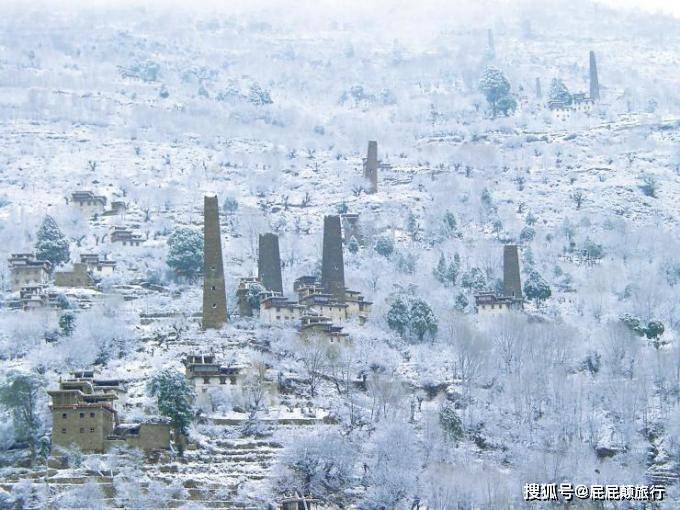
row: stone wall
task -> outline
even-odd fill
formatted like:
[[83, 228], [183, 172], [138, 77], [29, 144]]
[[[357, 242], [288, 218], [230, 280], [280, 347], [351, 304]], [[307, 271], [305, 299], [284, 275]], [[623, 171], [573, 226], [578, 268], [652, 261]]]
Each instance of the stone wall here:
[[522, 299], [522, 292], [519, 266], [518, 249], [517, 245], [504, 245], [504, 261], [503, 265], [504, 279], [503, 281], [504, 295], [509, 297], [513, 297], [518, 299]]
[[283, 293], [280, 254], [278, 236], [272, 233], [266, 233], [259, 236], [258, 279], [267, 290]]
[[339, 301], [344, 301], [345, 297], [344, 264], [342, 246], [341, 227], [340, 217], [336, 215], [324, 217], [323, 246], [322, 273], [322, 285], [327, 293], [332, 294], [335, 299]]
[[219, 329], [226, 323], [227, 319], [225, 281], [222, 255], [218, 200], [216, 196], [204, 196], [204, 279], [203, 302], [203, 329]]

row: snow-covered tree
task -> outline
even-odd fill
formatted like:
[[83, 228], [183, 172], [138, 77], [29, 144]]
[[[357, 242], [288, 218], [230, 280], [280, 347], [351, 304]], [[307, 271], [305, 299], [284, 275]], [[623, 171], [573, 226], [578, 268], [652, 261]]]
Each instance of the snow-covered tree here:
[[537, 271], [532, 271], [529, 276], [524, 285], [524, 293], [527, 298], [534, 301], [539, 304], [548, 299], [552, 293], [550, 286]]
[[427, 337], [431, 338], [436, 335], [438, 328], [438, 321], [436, 316], [428, 303], [422, 299], [417, 297], [404, 297], [398, 296], [392, 303], [387, 314], [387, 320], [388, 326], [402, 336], [408, 337], [415, 341], [421, 342]]
[[168, 239], [168, 247], [167, 264], [171, 268], [179, 275], [192, 279], [202, 271], [203, 261], [203, 249], [204, 241], [202, 233], [196, 229], [185, 227], [178, 227], [173, 232]]
[[69, 261], [69, 242], [61, 231], [54, 219], [50, 216], [46, 214], [37, 234], [37, 242], [35, 247], [37, 259], [48, 260], [55, 266]]
[[389, 257], [394, 251], [394, 242], [391, 236], [385, 235], [381, 235], [376, 241], [374, 247], [375, 251], [379, 254], [385, 257]]
[[564, 83], [561, 78], [553, 78], [549, 91], [549, 100], [568, 105], [572, 104], [572, 96], [568, 89]]
[[149, 394], [156, 399], [157, 406], [160, 414], [169, 418], [176, 434], [180, 454], [183, 454], [183, 437], [187, 435], [194, 416], [191, 403], [195, 393], [182, 373], [169, 369], [163, 369], [153, 375], [148, 387]]
[[0, 406], [11, 413], [14, 426], [16, 441], [25, 441], [29, 446], [32, 464], [37, 459], [38, 455], [44, 456], [48, 455], [48, 440], [45, 436], [46, 395], [44, 387], [46, 383], [39, 377], [33, 374], [16, 372], [10, 374], [0, 389]]
[[509, 96], [510, 92], [510, 84], [501, 70], [492, 66], [488, 66], [484, 71], [479, 83], [479, 89], [485, 96], [491, 108], [492, 114], [495, 118], [499, 111], [505, 114], [516, 107], [516, 103], [513, 104], [514, 100]]

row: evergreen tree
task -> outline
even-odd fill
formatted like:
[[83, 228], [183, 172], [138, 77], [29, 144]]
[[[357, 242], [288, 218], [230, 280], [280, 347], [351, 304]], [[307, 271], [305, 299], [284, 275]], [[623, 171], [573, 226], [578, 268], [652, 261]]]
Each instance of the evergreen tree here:
[[499, 111], [499, 103], [502, 99], [506, 101], [505, 108], [509, 109], [509, 104], [507, 101], [510, 91], [510, 84], [502, 71], [489, 65], [485, 70], [480, 81], [479, 86], [480, 91], [484, 94], [491, 108], [494, 118]]
[[572, 96], [566, 86], [561, 79], [555, 77], [552, 81], [549, 93], [549, 100], [557, 102], [562, 103], [566, 105], [571, 105], [572, 101]]
[[461, 278], [461, 285], [465, 288], [476, 291], [484, 290], [487, 286], [487, 280], [485, 275], [482, 270], [476, 267], [471, 267], [468, 271], [464, 272]]
[[447, 266], [446, 258], [443, 253], [441, 253], [436, 266], [433, 271], [434, 277], [440, 282], [446, 285], [448, 283], [446, 278]]
[[535, 236], [535, 230], [534, 228], [529, 226], [525, 226], [520, 233], [520, 241], [525, 242], [529, 242], [533, 240]]
[[225, 214], [233, 214], [237, 211], [239, 206], [238, 202], [235, 198], [231, 197], [227, 197], [224, 201], [222, 207]]
[[193, 419], [193, 414], [191, 402], [195, 395], [183, 374], [171, 369], [164, 369], [154, 375], [148, 387], [149, 394], [157, 399], [157, 404], [160, 414], [169, 418], [176, 435], [180, 454], [183, 455], [183, 437], [187, 435], [189, 428]]
[[529, 277], [524, 286], [524, 292], [527, 299], [535, 300], [536, 303], [539, 304], [547, 299], [551, 296], [551, 290], [548, 284], [537, 271], [532, 271], [529, 276]]
[[462, 422], [457, 414], [454, 406], [450, 402], [446, 402], [439, 408], [439, 422], [447, 437], [452, 441], [456, 442], [462, 438], [464, 434]]
[[407, 303], [400, 297], [398, 297], [392, 304], [387, 314], [387, 321], [389, 328], [395, 331], [402, 336], [406, 333], [409, 322], [409, 308]]
[[430, 306], [423, 299], [417, 298], [412, 300], [410, 308], [409, 319], [409, 328], [411, 333], [415, 335], [419, 342], [422, 342], [427, 335], [432, 338], [436, 335], [438, 328], [438, 322], [436, 317]]
[[75, 328], [75, 315], [71, 311], [66, 311], [60, 316], [58, 324], [61, 331], [62, 336], [71, 336]]
[[203, 262], [203, 257], [204, 241], [202, 233], [196, 229], [185, 227], [178, 227], [173, 232], [168, 239], [168, 247], [167, 264], [171, 268], [179, 275], [192, 279], [202, 270]]
[[27, 442], [31, 453], [31, 462], [34, 463], [39, 453], [43, 456], [47, 454], [48, 445], [44, 436], [45, 430], [42, 413], [46, 407], [44, 385], [44, 381], [38, 377], [31, 374], [14, 373], [9, 376], [7, 381], [0, 389], [0, 407], [11, 413], [13, 420], [16, 440]]
[[397, 297], [391, 306], [388, 312], [387, 317], [388, 326], [402, 337], [408, 337], [421, 343], [427, 336], [434, 337], [438, 330], [438, 320], [431, 308], [423, 299], [414, 297], [410, 298]]
[[413, 240], [417, 240], [420, 227], [419, 223], [418, 223], [416, 215], [410, 210], [407, 217], [406, 225], [406, 229], [410, 235]]
[[436, 266], [433, 271], [435, 278], [446, 286], [455, 285], [459, 270], [459, 255], [455, 253], [453, 261], [448, 262], [443, 253], [442, 252]]
[[517, 108], [517, 101], [511, 96], [507, 95], [499, 99], [496, 105], [498, 112], [502, 113], [506, 117], [515, 112]]
[[394, 242], [390, 236], [385, 235], [378, 237], [374, 248], [376, 252], [385, 257], [389, 257], [394, 251]]
[[360, 247], [358, 242], [354, 236], [353, 236], [349, 239], [347, 247], [349, 252], [353, 254], [359, 253], [358, 252]]
[[248, 288], [248, 292], [246, 298], [250, 307], [255, 310], [259, 310], [260, 304], [260, 300], [261, 296], [266, 290], [263, 285], [257, 284], [253, 284]]
[[456, 297], [454, 303], [454, 308], [459, 311], [463, 312], [467, 307], [469, 303], [468, 299], [463, 292], [459, 292]]
[[449, 210], [443, 215], [440, 231], [442, 238], [446, 239], [450, 239], [458, 234], [457, 223], [454, 215]]
[[37, 234], [36, 253], [36, 257], [41, 260], [47, 260], [56, 266], [69, 260], [69, 245], [68, 241], [57, 225], [54, 219], [50, 216], [46, 214]]

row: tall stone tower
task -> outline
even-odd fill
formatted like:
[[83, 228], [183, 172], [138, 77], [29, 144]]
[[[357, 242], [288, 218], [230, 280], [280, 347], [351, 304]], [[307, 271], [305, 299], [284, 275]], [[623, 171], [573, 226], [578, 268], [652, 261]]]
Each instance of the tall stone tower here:
[[204, 200], [204, 278], [203, 301], [203, 329], [219, 329], [226, 323], [227, 319], [225, 281], [222, 254], [219, 218], [219, 208], [217, 196], [205, 195]]
[[268, 290], [283, 293], [282, 282], [281, 265], [278, 236], [272, 233], [259, 234], [258, 277], [263, 286]]
[[322, 285], [325, 291], [333, 295], [336, 300], [344, 302], [345, 298], [344, 266], [342, 246], [341, 227], [340, 216], [336, 215], [333, 215], [324, 217], [323, 247], [322, 264]]
[[519, 264], [518, 249], [517, 245], [505, 245], [503, 261], [504, 274], [503, 287], [505, 296], [522, 299], [522, 294]]
[[488, 45], [488, 50], [490, 55], [494, 56], [495, 54], [495, 45], [493, 31], [490, 27], [487, 31]]
[[364, 178], [369, 181], [369, 186], [368, 193], [376, 193], [378, 190], [378, 172], [379, 162], [377, 156], [377, 141], [369, 141], [367, 155], [364, 161]]
[[598, 77], [595, 52], [591, 50], [590, 53], [589, 63], [590, 69], [589, 68], [590, 86], [590, 98], [594, 101], [598, 101], [600, 98]]
[[536, 93], [536, 98], [540, 100], [542, 98], [542, 94], [540, 78], [538, 76], [536, 79], [535, 89]]

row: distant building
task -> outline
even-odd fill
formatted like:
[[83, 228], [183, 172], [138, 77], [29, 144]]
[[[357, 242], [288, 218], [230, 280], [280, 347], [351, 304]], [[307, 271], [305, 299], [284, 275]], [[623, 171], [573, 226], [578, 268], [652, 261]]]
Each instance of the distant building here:
[[48, 284], [52, 267], [51, 262], [44, 260], [37, 260], [33, 253], [19, 253], [10, 255], [8, 260], [10, 269], [12, 291], [18, 291], [23, 287]]
[[87, 264], [80, 262], [82, 263], [74, 263], [71, 270], [65, 270], [55, 271], [54, 276], [54, 285], [60, 287], [71, 287], [90, 288], [94, 287], [95, 281], [88, 269]]
[[515, 310], [522, 310], [521, 301], [511, 297], [503, 296], [498, 296], [492, 292], [476, 294], [475, 297], [475, 302], [477, 313], [481, 315], [492, 315], [499, 314]]
[[260, 298], [260, 302], [259, 315], [262, 322], [270, 325], [287, 323], [300, 320], [306, 311], [306, 307], [279, 295], [271, 294]]
[[125, 213], [127, 209], [127, 204], [123, 201], [116, 200], [118, 201], [111, 201], [111, 209], [107, 210], [102, 213], [103, 216], [111, 216]]
[[380, 162], [377, 156], [378, 150], [377, 141], [369, 141], [368, 145], [367, 154], [363, 161], [363, 175], [368, 184], [367, 192], [372, 194], [378, 192], [378, 170], [380, 166]]
[[227, 309], [225, 283], [224, 268], [222, 254], [218, 198], [214, 195], [205, 195], [204, 200], [204, 252], [202, 325], [203, 329], [220, 329], [227, 321]]
[[214, 389], [223, 389], [240, 384], [240, 377], [241, 367], [226, 367], [217, 363], [213, 354], [196, 354], [188, 356], [184, 361], [185, 369], [185, 375], [187, 379], [193, 387], [196, 395], [196, 405], [202, 409], [209, 410], [213, 407], [210, 399], [210, 391]]
[[144, 240], [142, 236], [138, 233], [134, 231], [127, 227], [115, 226], [110, 236], [111, 243], [119, 243], [125, 246], [139, 246]]
[[59, 293], [48, 290], [48, 285], [33, 285], [22, 287], [19, 291], [19, 298], [14, 298], [9, 300], [8, 304], [10, 308], [22, 310], [26, 311], [43, 309], [44, 308], [56, 308], [58, 304]]
[[478, 314], [487, 315], [493, 315], [510, 311], [523, 309], [523, 299], [519, 263], [519, 254], [517, 245], [505, 245], [503, 252], [503, 292], [500, 296], [493, 292], [482, 292], [475, 295], [475, 300], [476, 310]]
[[50, 408], [52, 412], [52, 445], [68, 448], [74, 445], [84, 452], [103, 453], [113, 446], [122, 444], [145, 450], [169, 449], [171, 434], [170, 425], [162, 421], [135, 424], [129, 423], [119, 423], [117, 401], [125, 391], [120, 380], [95, 380], [92, 371], [74, 373], [74, 378], [60, 382], [59, 389], [47, 391], [52, 400]]
[[311, 496], [303, 497], [296, 491], [293, 495], [285, 495], [279, 502], [279, 510], [317, 510], [319, 507], [319, 501]]
[[99, 277], [108, 276], [114, 273], [116, 265], [116, 262], [105, 258], [100, 258], [100, 254], [80, 254], [80, 262], [86, 265], [88, 270], [95, 278]]
[[81, 212], [88, 216], [92, 216], [101, 214], [105, 211], [107, 200], [105, 196], [95, 194], [91, 191], [76, 191], [71, 194], [71, 203], [75, 205]]
[[240, 395], [244, 387], [244, 382], [252, 377], [259, 378], [268, 399], [273, 399], [277, 392], [277, 383], [265, 377], [267, 366], [263, 365], [238, 365], [225, 366], [217, 362], [214, 354], [190, 354], [184, 361], [186, 369], [185, 376], [194, 389], [196, 396], [195, 404], [205, 411], [210, 412], [214, 410], [213, 399], [215, 391], [233, 395]]
[[331, 343], [346, 343], [349, 339], [349, 335], [343, 332], [342, 326], [334, 325], [332, 321], [329, 317], [318, 315], [306, 314], [301, 318], [299, 328], [300, 334], [303, 339], [310, 339], [314, 337], [319, 337], [327, 339]]

